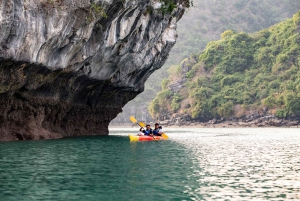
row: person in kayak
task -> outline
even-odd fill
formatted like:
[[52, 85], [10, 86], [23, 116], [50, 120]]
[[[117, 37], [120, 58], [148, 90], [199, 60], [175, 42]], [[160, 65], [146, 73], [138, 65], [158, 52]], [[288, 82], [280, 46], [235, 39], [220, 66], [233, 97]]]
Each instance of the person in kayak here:
[[155, 123], [155, 128], [153, 130], [153, 135], [156, 136], [161, 136], [163, 132], [162, 129], [161, 125], [160, 127], [158, 123]]
[[148, 136], [152, 136], [153, 135], [153, 131], [150, 127], [150, 125], [146, 125], [146, 129], [140, 128], [140, 131], [144, 133], [144, 135]]

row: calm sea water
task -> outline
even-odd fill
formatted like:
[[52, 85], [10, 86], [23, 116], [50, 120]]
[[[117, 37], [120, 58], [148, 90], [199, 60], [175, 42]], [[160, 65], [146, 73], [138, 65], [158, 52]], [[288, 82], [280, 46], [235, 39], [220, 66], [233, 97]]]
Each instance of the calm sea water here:
[[0, 201], [19, 200], [120, 200], [249, 200], [283, 200], [300, 199], [300, 129], [182, 129], [168, 129], [164, 130], [170, 137], [170, 141], [138, 142], [129, 142], [127, 135], [136, 131], [138, 129], [111, 129], [111, 136], [101, 137], [97, 136], [56, 140], [9, 142], [0, 143]]

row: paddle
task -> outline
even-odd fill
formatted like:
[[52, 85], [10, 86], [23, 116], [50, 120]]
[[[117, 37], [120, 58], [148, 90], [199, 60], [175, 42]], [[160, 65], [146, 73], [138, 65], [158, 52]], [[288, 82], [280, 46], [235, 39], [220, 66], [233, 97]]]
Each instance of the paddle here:
[[130, 120], [134, 123], [136, 123], [138, 125], [142, 128], [146, 126], [143, 122], [137, 122], [137, 120], [132, 116], [130, 116]]
[[142, 127], [146, 127], [146, 124], [142, 123], [144, 122], [139, 122], [138, 125], [140, 125]]
[[161, 135], [164, 139], [168, 139], [169, 138], [165, 133], [161, 133], [163, 134]]

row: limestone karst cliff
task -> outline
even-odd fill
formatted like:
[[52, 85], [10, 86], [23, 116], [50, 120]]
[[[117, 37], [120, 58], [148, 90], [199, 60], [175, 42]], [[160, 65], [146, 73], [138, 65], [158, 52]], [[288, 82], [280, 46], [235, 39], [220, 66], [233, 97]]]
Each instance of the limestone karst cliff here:
[[185, 0], [176, 0], [172, 6], [177, 5], [171, 11], [165, 12], [165, 6], [170, 2], [155, 0], [10, 0], [0, 0], [0, 141], [32, 139], [45, 139], [69, 136], [108, 134], [108, 123], [121, 111], [123, 106], [143, 90], [145, 82], [152, 72], [161, 67], [167, 59], [170, 50], [176, 42], [177, 35], [176, 24], [183, 14], [189, 2]]

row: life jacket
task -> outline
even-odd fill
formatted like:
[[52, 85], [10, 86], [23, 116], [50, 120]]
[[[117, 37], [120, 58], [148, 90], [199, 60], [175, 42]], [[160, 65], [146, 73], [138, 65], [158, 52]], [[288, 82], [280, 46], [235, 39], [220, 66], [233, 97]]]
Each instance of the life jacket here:
[[158, 133], [161, 132], [161, 127], [157, 128], [159, 129], [153, 129], [153, 134], [157, 136], [161, 136], [162, 135]]
[[148, 136], [151, 134], [152, 134], [152, 129], [148, 129], [150, 130], [143, 130], [143, 133]]

